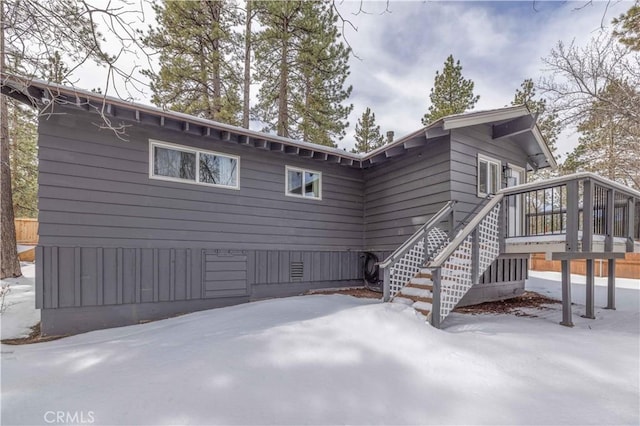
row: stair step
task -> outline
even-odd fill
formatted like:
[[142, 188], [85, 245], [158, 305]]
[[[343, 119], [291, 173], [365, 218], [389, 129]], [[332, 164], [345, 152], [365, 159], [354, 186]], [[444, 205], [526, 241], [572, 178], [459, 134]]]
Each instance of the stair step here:
[[418, 302], [422, 302], [427, 303], [431, 305], [433, 302], [433, 298], [431, 297], [413, 296], [409, 297], [407, 297], [417, 303]]
[[400, 292], [400, 295], [403, 296], [428, 297], [432, 297], [432, 290], [417, 287], [405, 286]]
[[419, 278], [415, 277], [411, 279], [409, 283], [412, 284], [425, 285], [429, 285], [433, 284], [433, 281], [431, 279], [427, 278]]
[[433, 291], [433, 285], [432, 283], [424, 284], [413, 283], [409, 283], [403, 288], [408, 288], [406, 287], [412, 288], [416, 288], [426, 290]]
[[392, 303], [397, 303], [406, 305], [410, 306], [414, 304], [416, 302], [406, 297], [401, 297], [399, 294], [392, 299]]
[[422, 301], [417, 301], [411, 305], [414, 309], [419, 310], [428, 311], [430, 312], [432, 308], [432, 304], [428, 302]]
[[432, 279], [432, 273], [430, 272], [418, 272], [415, 277], [418, 278]]
[[430, 319], [429, 318], [430, 312], [431, 311], [417, 308], [414, 308], [416, 311], [426, 317], [426, 320]]

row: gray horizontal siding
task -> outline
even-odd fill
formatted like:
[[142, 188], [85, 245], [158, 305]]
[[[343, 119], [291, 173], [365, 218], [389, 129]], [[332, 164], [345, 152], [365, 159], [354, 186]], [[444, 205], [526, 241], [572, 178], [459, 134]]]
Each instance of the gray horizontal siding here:
[[393, 251], [444, 205], [450, 199], [449, 142], [441, 139], [430, 143], [424, 147], [410, 150], [408, 154], [365, 170], [365, 207], [364, 218], [366, 239], [365, 246], [368, 251]]
[[[92, 123], [95, 117], [85, 112], [70, 109], [67, 115], [49, 117], [40, 121], [39, 155], [40, 245], [47, 246], [139, 247], [174, 248], [203, 248], [293, 250], [360, 250], [363, 242], [363, 188], [362, 171], [320, 161], [305, 161], [295, 156], [257, 150], [230, 143], [151, 126], [135, 125], [128, 129], [127, 141], [120, 140], [111, 132], [98, 130]], [[240, 156], [240, 191], [185, 183], [149, 179], [148, 150], [149, 139], [157, 140]], [[322, 200], [308, 200], [285, 196], [285, 164], [320, 171], [323, 179]]]
[[[467, 128], [451, 130], [451, 197], [459, 201], [456, 207], [456, 221], [460, 220], [483, 200], [477, 196], [477, 154], [480, 153], [501, 161], [503, 165], [507, 163], [514, 164], [524, 168], [527, 161], [527, 154], [514, 142], [508, 138], [495, 140], [492, 139], [492, 128], [488, 125], [480, 125]], [[501, 185], [505, 186], [504, 180]]]

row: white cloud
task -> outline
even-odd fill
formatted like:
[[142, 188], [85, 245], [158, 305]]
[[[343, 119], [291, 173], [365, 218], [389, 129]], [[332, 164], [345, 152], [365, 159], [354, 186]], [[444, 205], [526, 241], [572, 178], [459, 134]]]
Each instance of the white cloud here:
[[[350, 59], [351, 74], [347, 81], [354, 88], [349, 102], [354, 104], [346, 137], [338, 145], [350, 149], [353, 145], [353, 134], [357, 120], [367, 106], [373, 109], [383, 132], [394, 129], [397, 138], [420, 127], [420, 119], [429, 105], [429, 93], [436, 71], [442, 68], [444, 60], [450, 54], [461, 61], [464, 76], [475, 82], [475, 93], [481, 95], [476, 109], [485, 109], [501, 107], [509, 104], [516, 89], [525, 78], [533, 78], [536, 82], [543, 73], [544, 65], [541, 58], [546, 56], [559, 40], [567, 42], [575, 39], [579, 45], [584, 45], [603, 22], [607, 23], [630, 7], [631, 2], [610, 3], [596, 2], [581, 9], [575, 10], [586, 3], [573, 2], [471, 2], [365, 1], [362, 6], [367, 13], [357, 13], [362, 3], [358, 1], [336, 2], [343, 17], [357, 27], [356, 32], [347, 23], [344, 28], [345, 37], [357, 56]], [[88, 88], [104, 86], [106, 69], [94, 67], [84, 67], [76, 73], [77, 87]], [[569, 131], [561, 136], [558, 152], [563, 154], [576, 145], [577, 136]], [[141, 94], [133, 92], [136, 100], [149, 103], [150, 93]], [[145, 30], [153, 18], [153, 12], [147, 8], [146, 22], [140, 24]], [[142, 59], [122, 58], [128, 68]], [[147, 69], [149, 64], [140, 64]]]
[[[416, 2], [389, 2], [389, 13], [383, 13], [386, 2], [364, 2], [364, 9], [372, 13], [355, 15], [349, 14], [358, 9], [360, 2], [346, 2], [339, 5], [341, 11], [358, 29], [357, 33], [347, 28], [346, 37], [360, 59], [351, 61], [351, 75], [348, 81], [353, 85], [351, 102], [355, 105], [350, 120], [351, 126], [341, 146], [351, 147], [356, 120], [366, 107], [371, 107], [382, 130], [395, 130], [397, 137], [420, 128], [420, 117], [425, 113], [429, 103], [428, 96], [436, 70], [440, 70], [449, 53], [461, 61], [464, 76], [475, 82], [475, 93], [481, 95], [476, 109], [485, 109], [501, 107], [510, 104], [516, 89], [525, 78], [533, 78], [535, 82], [542, 76], [544, 65], [542, 60], [558, 42], [575, 40], [580, 45], [586, 44], [600, 26], [626, 10], [632, 3], [626, 2], [612, 4], [594, 3], [578, 10], [582, 3], [563, 2]], [[570, 130], [561, 135], [558, 152], [563, 154], [573, 148], [577, 142], [577, 136]]]

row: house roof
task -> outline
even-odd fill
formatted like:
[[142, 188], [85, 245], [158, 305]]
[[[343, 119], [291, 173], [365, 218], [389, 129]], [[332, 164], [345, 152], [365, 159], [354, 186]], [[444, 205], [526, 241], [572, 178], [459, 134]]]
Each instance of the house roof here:
[[0, 83], [2, 93], [38, 108], [44, 114], [53, 113], [56, 105], [67, 105], [98, 113], [111, 122], [117, 119], [136, 121], [148, 125], [153, 125], [197, 135], [271, 151], [275, 151], [358, 168], [367, 167], [405, 153], [410, 149], [447, 136], [452, 129], [482, 124], [493, 124], [494, 139], [510, 137], [520, 144], [529, 157], [531, 168], [556, 167], [555, 162], [536, 125], [536, 117], [524, 106], [504, 108], [448, 116], [382, 147], [365, 154], [355, 154], [348, 151], [243, 128], [160, 108], [127, 101], [98, 93], [43, 81], [3, 74]]
[[538, 169], [550, 167], [555, 170], [557, 163], [541, 133], [536, 123], [538, 117], [530, 111], [525, 105], [488, 110], [469, 112], [443, 117], [425, 127], [405, 136], [398, 140], [370, 152], [363, 157], [365, 161], [377, 162], [374, 160], [384, 155], [387, 156], [395, 150], [399, 152], [401, 148], [408, 149], [419, 144], [420, 139], [436, 139], [448, 135], [451, 130], [478, 125], [492, 125], [492, 139], [503, 139], [509, 137], [519, 145], [528, 156], [529, 166], [533, 169]]

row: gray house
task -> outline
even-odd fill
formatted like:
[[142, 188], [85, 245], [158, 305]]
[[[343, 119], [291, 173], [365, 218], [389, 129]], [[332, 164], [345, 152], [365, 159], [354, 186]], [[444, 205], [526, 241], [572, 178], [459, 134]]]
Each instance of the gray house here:
[[[36, 304], [41, 310], [43, 334], [75, 333], [267, 298], [299, 294], [307, 290], [363, 285], [363, 252], [396, 261], [408, 252], [407, 240], [421, 238], [422, 259], [410, 268], [406, 279], [430, 273], [422, 269], [427, 260], [438, 260], [437, 255], [450, 246], [500, 189], [524, 183], [528, 172], [557, 165], [535, 124], [535, 116], [522, 106], [446, 117], [395, 142], [364, 155], [275, 136], [44, 82], [4, 77], [1, 92], [39, 108], [39, 243], [36, 254]], [[471, 268], [475, 276], [454, 304], [469, 303], [508, 297], [523, 291], [530, 249], [508, 251], [502, 243], [498, 254]], [[499, 221], [507, 237], [518, 237], [531, 228], [522, 193], [501, 204], [505, 217]], [[387, 284], [401, 268], [382, 264]], [[437, 229], [442, 238], [435, 246], [424, 234]], [[488, 243], [476, 240], [481, 253]], [[400, 292], [386, 290], [387, 300]], [[634, 194], [627, 196], [634, 204], [639, 197]]]

